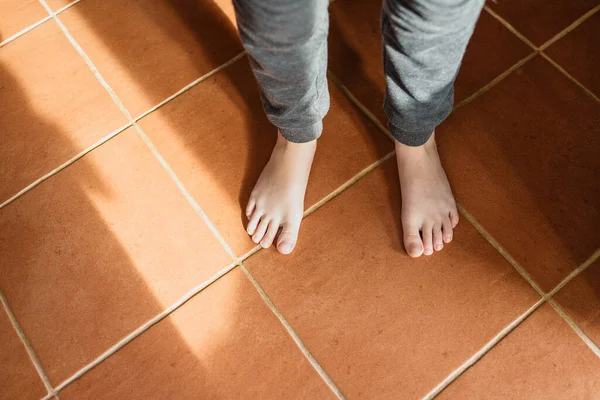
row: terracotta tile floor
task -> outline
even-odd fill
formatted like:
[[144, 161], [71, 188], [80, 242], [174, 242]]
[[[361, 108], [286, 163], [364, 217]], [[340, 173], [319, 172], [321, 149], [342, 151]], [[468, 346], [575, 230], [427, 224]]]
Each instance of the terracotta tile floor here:
[[381, 107], [384, 89], [380, 57], [379, 0], [338, 0], [332, 3], [329, 54], [331, 105], [308, 189], [305, 219], [298, 247], [290, 257], [256, 247], [245, 234], [241, 210], [274, 142], [275, 129], [263, 115], [254, 79], [235, 29], [230, 0], [8, 1], [0, 3], [0, 124], [3, 134], [0, 149], [0, 399], [363, 398], [367, 399], [462, 398], [600, 398], [600, 54], [598, 46], [599, 0], [493, 1], [483, 10], [456, 84], [456, 110], [438, 129], [439, 147], [463, 216], [453, 242], [440, 253], [416, 261], [406, 256], [401, 245], [400, 198], [393, 155]]

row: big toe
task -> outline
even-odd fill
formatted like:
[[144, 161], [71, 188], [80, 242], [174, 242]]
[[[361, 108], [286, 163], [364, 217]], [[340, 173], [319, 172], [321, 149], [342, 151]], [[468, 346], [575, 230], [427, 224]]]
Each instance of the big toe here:
[[423, 245], [418, 229], [409, 229], [405, 230], [404, 239], [404, 243], [405, 249], [409, 256], [414, 257], [418, 257], [422, 255], [424, 250]]
[[279, 252], [283, 254], [287, 254], [291, 253], [295, 246], [297, 242], [299, 227], [299, 221], [294, 223], [287, 223], [283, 225], [282, 230], [277, 242], [277, 248]]

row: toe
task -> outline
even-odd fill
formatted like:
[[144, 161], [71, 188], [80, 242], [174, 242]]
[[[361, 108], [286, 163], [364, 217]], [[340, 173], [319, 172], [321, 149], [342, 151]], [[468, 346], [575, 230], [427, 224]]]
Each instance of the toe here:
[[425, 224], [422, 229], [421, 233], [423, 240], [423, 245], [424, 249], [423, 253], [426, 255], [430, 255], [433, 254], [433, 225], [431, 224]]
[[249, 201], [245, 211], [246, 216], [249, 218], [254, 210], [256, 205], [256, 203], [255, 199], [251, 198]]
[[263, 216], [263, 217], [258, 225], [254, 234], [252, 237], [253, 242], [257, 244], [262, 240], [265, 234], [267, 229], [270, 222], [270, 220], [267, 216]]
[[449, 217], [443, 221], [442, 228], [443, 240], [445, 243], [449, 243], [452, 241], [453, 235], [453, 225]]
[[260, 242], [260, 244], [263, 248], [267, 248], [271, 246], [279, 228], [279, 221], [272, 220], [269, 224], [269, 225], [264, 236]]
[[455, 209], [451, 211], [449, 216], [452, 224], [452, 226], [454, 229], [457, 225], [459, 221], [459, 215], [457, 210]]
[[440, 223], [439, 225], [435, 225], [432, 232], [433, 236], [433, 244], [434, 250], [439, 251], [443, 249], [442, 225]]
[[300, 218], [296, 221], [287, 222], [283, 224], [282, 231], [278, 239], [277, 244], [277, 248], [281, 254], [289, 254], [293, 250], [295, 246], [297, 241], [300, 223]]
[[415, 226], [409, 226], [405, 225], [403, 228], [404, 234], [403, 236], [405, 249], [409, 256], [414, 257], [420, 257], [423, 253], [423, 244], [419, 233], [419, 229]]
[[260, 222], [261, 218], [264, 214], [258, 210], [254, 210], [254, 211], [249, 218], [249, 221], [247, 227], [247, 232], [250, 236], [254, 234], [258, 224]]

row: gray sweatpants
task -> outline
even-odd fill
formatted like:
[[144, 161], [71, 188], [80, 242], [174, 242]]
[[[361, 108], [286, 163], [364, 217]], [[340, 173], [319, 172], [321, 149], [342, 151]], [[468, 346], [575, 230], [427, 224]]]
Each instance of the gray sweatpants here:
[[[392, 135], [401, 143], [412, 146], [420, 146], [428, 140], [434, 130], [450, 113], [453, 105], [454, 83], [465, 49], [485, 0], [383, 0], [381, 27], [383, 39], [383, 60], [386, 83], [384, 108]], [[294, 142], [307, 142], [318, 138], [322, 131], [322, 120], [329, 108], [329, 96], [326, 76], [327, 62], [328, 0], [234, 0], [237, 22], [242, 41], [249, 55], [250, 63], [259, 85], [262, 102], [267, 116], [287, 140]]]

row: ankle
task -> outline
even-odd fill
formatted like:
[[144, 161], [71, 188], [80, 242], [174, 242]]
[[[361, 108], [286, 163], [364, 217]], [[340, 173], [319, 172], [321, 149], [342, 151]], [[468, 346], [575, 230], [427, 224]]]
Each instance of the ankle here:
[[284, 150], [290, 150], [304, 148], [316, 148], [317, 143], [317, 139], [307, 142], [300, 143], [292, 142], [288, 140], [278, 131], [277, 141], [276, 142], [276, 146]]
[[417, 157], [428, 154], [433, 151], [433, 152], [437, 152], [437, 149], [435, 139], [435, 132], [433, 132], [428, 140], [423, 144], [419, 146], [412, 146], [406, 145], [396, 140], [395, 141], [395, 145], [396, 153], [404, 157]]

